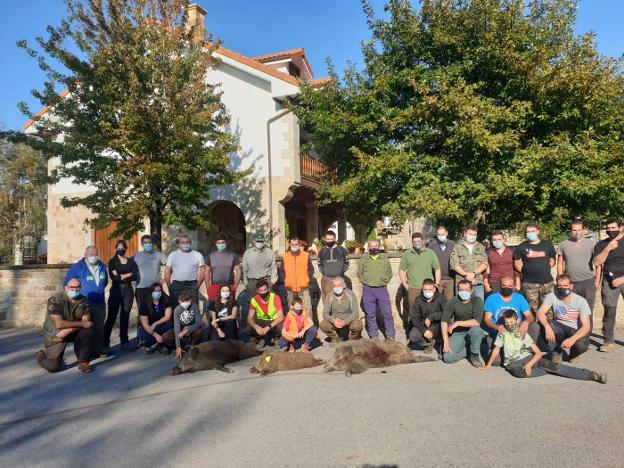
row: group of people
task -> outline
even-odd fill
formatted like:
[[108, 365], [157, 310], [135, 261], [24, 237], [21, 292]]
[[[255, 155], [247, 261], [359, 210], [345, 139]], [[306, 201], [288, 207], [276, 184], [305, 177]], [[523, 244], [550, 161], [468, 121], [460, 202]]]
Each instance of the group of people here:
[[[309, 351], [321, 330], [333, 345], [341, 340], [359, 339], [365, 326], [370, 338], [394, 340], [396, 332], [388, 286], [394, 275], [388, 257], [377, 240], [367, 241], [367, 252], [358, 259], [357, 275], [363, 289], [360, 299], [348, 285], [349, 252], [337, 243], [334, 231], [327, 231], [317, 258], [323, 307], [322, 320], [318, 323], [312, 311], [310, 288], [314, 267], [310, 253], [302, 249], [300, 239], [292, 237], [279, 265], [263, 233], [258, 233], [241, 259], [227, 248], [225, 236], [217, 237], [214, 251], [205, 257], [193, 248], [190, 236], [180, 236], [177, 249], [165, 258], [147, 234], [141, 238], [142, 250], [129, 258], [124, 240], [116, 242], [116, 255], [105, 265], [98, 257], [96, 247], [88, 246], [83, 257], [67, 272], [63, 293], [50, 298], [44, 326], [45, 348], [37, 353], [38, 363], [50, 372], [60, 370], [66, 342], [73, 341], [81, 372], [90, 372], [89, 360], [109, 352], [111, 332], [119, 314], [121, 349], [131, 349], [127, 326], [134, 299], [139, 307], [138, 337], [148, 353], [159, 351], [181, 356], [187, 346], [211, 339], [239, 338], [240, 311], [247, 310], [248, 333], [258, 347], [274, 345], [290, 350]], [[533, 223], [526, 226], [526, 241], [514, 248], [507, 246], [502, 231], [491, 232], [489, 249], [477, 240], [477, 226], [467, 226], [461, 241], [450, 241], [446, 228], [439, 226], [434, 239], [428, 243], [420, 232], [412, 234], [412, 246], [401, 258], [398, 274], [406, 300], [400, 314], [410, 341], [430, 353], [436, 350], [446, 364], [467, 358], [474, 366], [485, 369], [500, 362], [500, 351], [503, 347], [504, 365], [518, 375], [517, 362], [521, 362], [526, 376], [557, 372], [598, 381], [604, 375], [588, 372], [578, 374], [559, 363], [564, 359], [574, 361], [588, 349], [596, 291], [600, 288], [604, 307], [603, 329], [604, 342], [600, 350], [608, 353], [614, 349], [614, 329], [618, 297], [624, 293], [624, 245], [620, 219], [609, 218], [606, 223], [607, 238], [597, 243], [587, 237], [581, 220], [571, 222], [569, 239], [560, 244], [557, 251], [550, 241], [541, 239], [539, 227]], [[201, 310], [198, 291], [205, 282], [208, 298]], [[235, 295], [241, 282], [248, 297], [244, 304]], [[286, 290], [286, 303], [274, 289], [279, 280]], [[104, 291], [110, 279], [111, 285], [106, 316]], [[360, 307], [364, 310], [365, 322], [360, 319]], [[162, 264], [166, 266], [162, 280], [160, 272]], [[556, 281], [550, 271], [556, 266]]]

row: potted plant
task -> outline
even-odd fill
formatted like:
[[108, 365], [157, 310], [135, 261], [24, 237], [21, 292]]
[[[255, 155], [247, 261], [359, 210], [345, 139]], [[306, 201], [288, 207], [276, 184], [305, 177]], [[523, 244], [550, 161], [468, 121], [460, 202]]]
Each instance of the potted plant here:
[[349, 251], [349, 253], [353, 254], [357, 245], [357, 242], [354, 240], [346, 240], [344, 243], [345, 248]]

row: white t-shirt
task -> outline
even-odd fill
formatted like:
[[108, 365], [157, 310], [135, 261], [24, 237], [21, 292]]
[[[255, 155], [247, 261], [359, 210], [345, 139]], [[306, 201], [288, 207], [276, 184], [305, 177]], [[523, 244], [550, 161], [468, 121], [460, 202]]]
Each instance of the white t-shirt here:
[[172, 268], [172, 274], [171, 279], [174, 281], [196, 281], [198, 278], [198, 269], [204, 265], [204, 260], [202, 254], [197, 251], [184, 252], [177, 250], [169, 254], [166, 265]]

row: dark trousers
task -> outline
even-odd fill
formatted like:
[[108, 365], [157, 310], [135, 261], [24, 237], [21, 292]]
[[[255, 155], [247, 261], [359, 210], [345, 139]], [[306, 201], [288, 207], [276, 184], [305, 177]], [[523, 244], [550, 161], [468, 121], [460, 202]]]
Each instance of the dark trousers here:
[[[219, 329], [223, 331], [225, 335], [224, 339], [238, 339], [238, 328], [236, 319], [228, 319], [228, 320], [216, 322]], [[217, 340], [221, 339], [216, 331], [211, 324], [207, 330], [207, 340]]]
[[442, 277], [441, 280], [439, 291], [447, 297], [447, 299], [452, 299], [455, 294], [455, 279], [448, 277]]
[[[156, 339], [145, 331], [141, 325], [137, 329], [137, 333], [139, 340], [143, 342], [145, 347], [148, 348], [156, 344]], [[155, 328], [155, 332], [163, 337], [163, 344], [164, 342], [164, 336], [168, 331], [173, 329], [173, 325], [172, 321], [170, 321], [159, 325]]]
[[198, 286], [197, 281], [178, 281], [174, 280], [171, 284], [171, 287], [169, 288], [170, 298], [172, 302], [172, 308], [174, 309], [179, 304], [178, 297], [182, 292], [190, 292], [193, 296], [193, 301], [197, 304], [199, 304], [198, 299], [198, 294], [199, 290]]
[[[577, 330], [553, 320], [552, 319], [549, 323], [555, 335], [555, 342], [547, 342], [544, 335], [543, 338], [543, 347], [550, 355], [555, 354], [561, 354], [563, 351], [560, 345], [566, 339], [575, 334]], [[569, 351], [569, 358], [574, 358], [582, 354], [588, 350], [589, 344], [589, 335], [587, 335], [575, 343]]]
[[587, 300], [589, 306], [592, 313], [591, 317], [593, 326], [593, 312], [595, 304], [596, 292], [595, 279], [589, 279], [577, 282], [573, 282], [573, 291]]
[[[250, 336], [252, 336], [262, 340], [269, 341], [275, 340], [281, 336], [282, 326], [281, 323], [274, 327], [267, 333], [268, 334], [263, 336], [257, 335], [254, 329], [250, 328], [249, 331]], [[271, 320], [265, 320], [254, 317], [254, 321], [259, 327], [263, 327], [270, 326], [272, 322]]]
[[514, 362], [507, 368], [508, 372], [515, 377], [519, 378], [538, 377], [550, 374], [577, 380], [592, 380], [590, 370], [579, 368], [573, 366], [553, 363], [552, 361], [542, 358], [532, 369], [529, 377], [523, 367], [526, 364], [532, 359], [532, 355]]
[[69, 342], [73, 342], [75, 354], [79, 362], [89, 362], [93, 353], [93, 347], [95, 343], [95, 333], [93, 328], [85, 329], [84, 328], [70, 334], [61, 341], [56, 341], [45, 339], [44, 343], [45, 347], [44, 351], [44, 355], [40, 360], [38, 357], [38, 364], [43, 368], [49, 372], [57, 372], [61, 370], [63, 363], [63, 358], [66, 347]]
[[138, 288], [138, 286], [135, 290], [135, 294], [137, 309], [140, 308], [141, 303], [145, 301], [146, 300], [151, 298], [150, 288], [149, 287], [145, 288]]
[[[189, 345], [201, 344], [204, 331], [202, 326], [194, 331], [190, 335], [186, 335], [181, 341], [180, 344], [182, 348]], [[175, 332], [173, 328], [172, 328], [164, 334], [163, 337], [164, 344], [171, 349], [174, 349], [176, 345], [175, 340]]]
[[614, 343], [614, 333], [617, 314], [617, 307], [619, 298], [624, 296], [624, 284], [616, 288], [612, 288], [608, 280], [603, 280], [601, 289], [603, 308], [604, 306], [603, 326], [604, 344]]
[[304, 343], [310, 347], [312, 342], [316, 337], [318, 332], [317, 326], [311, 326], [305, 333], [303, 338], [297, 338], [291, 341], [288, 340], [283, 336], [279, 339], [278, 346], [284, 348], [291, 344], [293, 345], [295, 349], [301, 347]]
[[437, 343], [441, 342], [440, 321], [435, 323], [431, 323], [430, 327], [425, 327], [425, 330], [422, 331], [415, 326], [411, 330], [409, 333], [409, 341], [416, 344], [422, 345], [431, 343], [431, 340], [427, 340], [424, 336], [424, 332], [428, 330], [432, 332], [433, 336], [432, 340], [436, 340]]
[[119, 283], [117, 282], [112, 285], [109, 296], [108, 305], [108, 313], [105, 324], [104, 343], [104, 347], [109, 347], [112, 330], [119, 314], [120, 338], [121, 344], [128, 343], [128, 325], [130, 313], [134, 299], [134, 292], [131, 283]]
[[89, 309], [90, 313], [90, 317], [93, 324], [94, 339], [93, 352], [93, 357], [99, 357], [104, 343], [105, 329], [106, 307], [104, 303], [99, 305], [91, 305]]

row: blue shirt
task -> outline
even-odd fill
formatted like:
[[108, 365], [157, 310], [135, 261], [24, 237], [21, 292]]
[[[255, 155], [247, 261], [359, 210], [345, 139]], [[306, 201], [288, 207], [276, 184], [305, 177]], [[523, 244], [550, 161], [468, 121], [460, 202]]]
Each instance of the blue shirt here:
[[[490, 313], [492, 317], [491, 318], [493, 323], [503, 325], [504, 321], [502, 314], [506, 309], [512, 309], [517, 313], [519, 322], [523, 320], [523, 312], [530, 311], [530, 307], [526, 299], [521, 294], [514, 292], [509, 302], [504, 302], [499, 292], [492, 294], [486, 299], [484, 307], [484, 313]], [[488, 327], [486, 330], [492, 338], [496, 338], [497, 332]]]
[[84, 258], [73, 265], [68, 272], [64, 280], [63, 285], [65, 286], [70, 279], [75, 278], [79, 280], [81, 284], [81, 294], [87, 298], [90, 305], [95, 306], [100, 306], [105, 304], [105, 289], [108, 282], [108, 275], [106, 265], [102, 262], [98, 260], [98, 266], [99, 284], [96, 282], [92, 272], [88, 266]]

